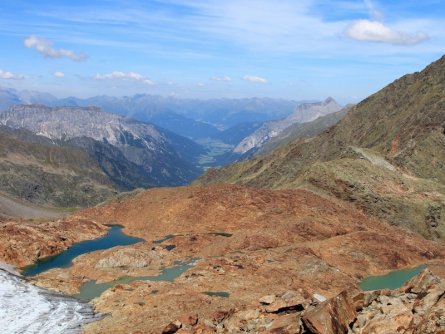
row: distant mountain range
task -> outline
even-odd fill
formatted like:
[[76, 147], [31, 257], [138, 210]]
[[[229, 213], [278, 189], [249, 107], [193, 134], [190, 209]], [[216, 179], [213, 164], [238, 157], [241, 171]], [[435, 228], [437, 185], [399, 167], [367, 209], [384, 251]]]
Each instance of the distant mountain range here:
[[208, 153], [203, 153], [205, 163], [200, 166], [204, 168], [211, 167], [243, 158], [250, 149], [255, 148], [247, 155], [252, 155], [261, 146], [280, 132], [291, 125], [310, 121], [318, 117], [337, 110], [339, 107], [334, 100], [330, 98], [323, 102], [310, 103], [267, 98], [225, 99], [227, 98], [202, 100], [196, 99], [184, 99], [144, 94], [123, 97], [97, 96], [84, 99], [73, 97], [59, 99], [50, 94], [31, 91], [19, 91], [12, 89], [0, 89], [0, 113], [11, 106], [19, 104], [39, 104], [51, 107], [87, 107], [96, 106], [107, 112], [115, 113], [127, 118], [151, 123], [169, 131], [198, 142], [204, 145], [203, 149]]
[[21, 91], [3, 88], [0, 92], [0, 112], [13, 105], [22, 104], [40, 104], [53, 107], [72, 106], [84, 107], [93, 106], [99, 107], [103, 110], [141, 121], [153, 123], [178, 134], [192, 139], [213, 138], [221, 135], [220, 130], [228, 129], [241, 123], [252, 122], [262, 122], [282, 118], [290, 114], [301, 102], [267, 98], [223, 99], [210, 99], [206, 100], [194, 99], [184, 99], [144, 94], [123, 97], [97, 96], [84, 99], [73, 97], [59, 99], [50, 94], [31, 91]]

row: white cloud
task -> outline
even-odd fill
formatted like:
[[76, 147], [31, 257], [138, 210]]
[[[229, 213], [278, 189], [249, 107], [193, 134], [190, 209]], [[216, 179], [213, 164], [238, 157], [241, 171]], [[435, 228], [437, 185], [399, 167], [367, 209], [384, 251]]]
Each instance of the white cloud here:
[[267, 79], [266, 79], [262, 77], [250, 75], [245, 75], [242, 79], [246, 81], [248, 81], [258, 83], [266, 84], [268, 82]]
[[153, 85], [154, 83], [153, 81], [138, 73], [134, 72], [128, 72], [114, 71], [108, 74], [96, 74], [94, 77], [95, 80], [126, 80], [135, 81], [150, 85]]
[[356, 20], [347, 27], [345, 31], [345, 35], [353, 39], [361, 41], [379, 42], [384, 43], [400, 45], [415, 45], [425, 40], [429, 37], [424, 33], [419, 32], [414, 34], [397, 31], [390, 28], [383, 24], [382, 22], [366, 20]]
[[232, 80], [231, 77], [227, 76], [217, 77], [219, 76], [216, 76], [209, 78], [214, 81], [225, 81], [227, 82]]
[[15, 80], [25, 79], [25, 76], [20, 74], [16, 74], [8, 71], [0, 70], [0, 79], [17, 79]]
[[200, 87], [204, 87], [205, 85], [205, 84], [200, 82], [196, 84], [198, 85], [196, 86]]
[[74, 61], [83, 61], [87, 59], [87, 55], [83, 53], [76, 53], [72, 51], [64, 49], [57, 49], [53, 48], [51, 42], [42, 38], [33, 35], [28, 37], [24, 39], [24, 44], [26, 48], [34, 48], [41, 54], [46, 57], [51, 58], [64, 58], [62, 57], [68, 58]]
[[54, 76], [58, 78], [63, 78], [65, 76], [64, 72], [59, 71], [55, 71], [57, 72], [54, 72]]

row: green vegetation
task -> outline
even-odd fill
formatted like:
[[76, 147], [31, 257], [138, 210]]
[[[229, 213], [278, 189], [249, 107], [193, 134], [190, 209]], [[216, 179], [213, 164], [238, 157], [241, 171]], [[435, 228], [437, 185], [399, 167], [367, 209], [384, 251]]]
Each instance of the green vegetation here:
[[227, 144], [219, 140], [212, 139], [208, 138], [202, 139], [196, 141], [205, 148], [206, 153], [201, 155], [198, 160], [198, 164], [204, 168], [208, 168], [210, 166], [217, 166], [220, 159], [225, 155], [229, 154], [233, 150], [233, 145]]

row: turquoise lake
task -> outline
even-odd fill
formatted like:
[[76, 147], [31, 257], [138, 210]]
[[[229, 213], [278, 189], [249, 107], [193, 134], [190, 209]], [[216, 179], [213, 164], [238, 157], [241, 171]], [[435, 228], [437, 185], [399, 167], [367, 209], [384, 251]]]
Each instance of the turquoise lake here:
[[174, 266], [163, 269], [160, 275], [156, 276], [125, 276], [113, 281], [98, 284], [94, 281], [86, 282], [81, 288], [79, 294], [73, 296], [83, 301], [89, 301], [94, 298], [100, 296], [103, 292], [112, 287], [118, 284], [126, 284], [130, 283], [134, 281], [165, 281], [172, 282], [183, 273], [189, 269], [195, 266], [196, 259], [192, 259], [185, 262], [177, 262]]
[[424, 270], [428, 266], [422, 265], [415, 268], [393, 271], [385, 275], [379, 276], [371, 276], [366, 278], [361, 281], [359, 285], [362, 290], [367, 291], [383, 289], [394, 289], [398, 288], [402, 286], [409, 280]]
[[65, 268], [70, 266], [74, 258], [80, 255], [99, 250], [103, 250], [118, 246], [124, 246], [134, 244], [143, 241], [143, 239], [129, 236], [122, 232], [122, 226], [116, 225], [112, 225], [107, 234], [97, 239], [84, 241], [79, 243], [74, 244], [62, 253], [57, 255], [40, 260], [34, 264], [24, 268], [22, 275], [25, 276], [33, 276], [54, 268]]

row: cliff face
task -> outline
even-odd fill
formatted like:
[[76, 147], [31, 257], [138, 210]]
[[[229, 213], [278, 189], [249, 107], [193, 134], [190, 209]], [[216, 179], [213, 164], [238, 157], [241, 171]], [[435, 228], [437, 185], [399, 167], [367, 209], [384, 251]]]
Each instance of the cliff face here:
[[338, 124], [314, 138], [294, 141], [280, 148], [268, 155], [209, 171], [198, 182], [202, 184], [225, 182], [243, 184], [258, 187], [285, 188], [304, 187], [323, 192], [355, 203], [360, 208], [393, 224], [403, 225], [431, 238], [445, 238], [445, 107], [445, 56], [420, 72], [405, 76], [353, 107]]

